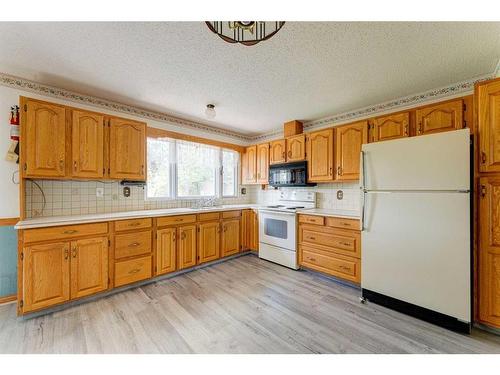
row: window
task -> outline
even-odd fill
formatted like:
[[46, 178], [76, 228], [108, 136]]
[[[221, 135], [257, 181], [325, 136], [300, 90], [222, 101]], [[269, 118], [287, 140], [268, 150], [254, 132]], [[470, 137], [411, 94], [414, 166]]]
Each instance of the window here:
[[146, 199], [183, 199], [213, 197], [236, 197], [238, 189], [238, 173], [239, 153], [237, 152], [203, 144], [165, 138], [148, 138], [147, 144], [148, 161]]

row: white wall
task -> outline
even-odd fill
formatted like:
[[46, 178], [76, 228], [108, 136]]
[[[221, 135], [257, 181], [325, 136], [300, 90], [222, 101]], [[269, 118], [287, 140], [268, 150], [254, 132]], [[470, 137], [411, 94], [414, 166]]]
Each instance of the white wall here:
[[244, 140], [239, 140], [221, 135], [209, 133], [199, 130], [185, 127], [178, 125], [146, 119], [119, 112], [104, 110], [102, 108], [82, 104], [25, 91], [4, 86], [0, 86], [0, 117], [1, 121], [0, 126], [0, 218], [19, 217], [19, 196], [18, 185], [12, 183], [12, 174], [18, 170], [18, 165], [5, 161], [5, 156], [10, 143], [10, 107], [19, 103], [19, 96], [25, 96], [57, 103], [100, 112], [104, 113], [147, 122], [148, 126], [177, 132], [241, 145], [247, 144]]

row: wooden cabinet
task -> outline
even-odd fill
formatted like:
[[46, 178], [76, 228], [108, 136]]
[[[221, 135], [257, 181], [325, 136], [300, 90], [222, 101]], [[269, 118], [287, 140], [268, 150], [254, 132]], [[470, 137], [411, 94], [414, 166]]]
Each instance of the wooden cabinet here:
[[72, 112], [72, 163], [71, 165], [73, 177], [90, 178], [103, 178], [105, 173], [104, 170], [104, 116], [97, 114], [76, 110]]
[[196, 225], [186, 225], [178, 228], [178, 269], [182, 269], [191, 267], [196, 265], [197, 258], [196, 235]]
[[478, 271], [479, 281], [479, 319], [483, 322], [500, 328], [500, 176], [493, 177], [484, 177], [480, 179], [479, 228], [479, 267]]
[[424, 107], [416, 110], [416, 131], [417, 135], [424, 135], [447, 131], [462, 129], [464, 127], [463, 118], [463, 100], [457, 100]]
[[97, 293], [108, 289], [108, 241], [107, 237], [99, 237], [101, 238], [84, 239], [73, 241], [71, 245], [71, 298], [74, 299]]
[[242, 178], [243, 184], [252, 184], [257, 182], [257, 146], [253, 145], [255, 146], [250, 146], [246, 148], [242, 160]]
[[257, 145], [257, 184], [268, 184], [269, 164], [269, 143], [266, 143]]
[[110, 142], [109, 147], [109, 177], [113, 179], [145, 180], [146, 174], [145, 166], [146, 160], [145, 148], [146, 142], [146, 124], [125, 119], [117, 118], [111, 118], [110, 122], [109, 135]]
[[481, 172], [500, 172], [500, 80], [494, 80], [483, 84], [479, 84], [476, 88], [477, 111], [479, 131], [479, 139], [480, 149], [479, 164]]
[[308, 178], [309, 182], [319, 182], [332, 181], [334, 178], [333, 167], [334, 157], [333, 150], [334, 132], [332, 128], [327, 129], [309, 133], [307, 141], [307, 159], [309, 164], [308, 167]]
[[272, 141], [270, 144], [269, 155], [269, 160], [270, 164], [277, 164], [284, 163], [287, 161], [286, 148], [286, 141], [285, 139], [279, 139], [281, 140]]
[[48, 244], [39, 244], [28, 246], [23, 249], [23, 311], [24, 313], [40, 309], [70, 300], [70, 242], [56, 242]]
[[240, 251], [240, 219], [233, 219], [231, 220], [226, 220], [222, 221], [222, 237], [221, 241], [222, 245], [221, 256], [223, 257], [235, 254]]
[[142, 257], [129, 259], [124, 261], [116, 262], [115, 267], [114, 286], [117, 287], [148, 279], [152, 276], [152, 264], [151, 255]]
[[295, 136], [289, 137], [286, 140], [286, 154], [287, 162], [301, 161], [306, 159], [306, 145], [305, 134], [300, 134]]
[[213, 221], [199, 224], [198, 235], [198, 263], [203, 263], [219, 259], [220, 255], [220, 239], [221, 225], [219, 221]]
[[335, 128], [335, 148], [336, 152], [335, 163], [336, 180], [359, 180], [360, 164], [360, 156], [362, 144], [367, 143], [368, 139], [368, 126], [367, 121], [360, 121], [352, 124], [341, 126]]
[[62, 177], [66, 175], [66, 112], [65, 107], [28, 99], [24, 102], [25, 120], [22, 124], [22, 138], [21, 150], [24, 160], [24, 164], [23, 168], [25, 177]]
[[393, 114], [385, 116], [374, 118], [372, 125], [372, 138], [371, 138], [373, 142], [383, 141], [407, 137], [409, 137], [410, 115], [408, 111], [403, 113]]
[[156, 233], [157, 240], [156, 247], [156, 274], [159, 275], [168, 273], [176, 270], [176, 228], [167, 228], [163, 229], [158, 229]]

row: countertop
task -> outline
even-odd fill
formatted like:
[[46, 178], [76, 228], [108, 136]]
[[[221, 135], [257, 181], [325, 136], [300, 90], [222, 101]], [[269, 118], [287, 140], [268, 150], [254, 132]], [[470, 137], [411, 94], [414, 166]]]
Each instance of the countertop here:
[[68, 216], [59, 216], [35, 218], [26, 219], [18, 222], [15, 226], [15, 229], [29, 229], [65, 225], [69, 225], [98, 222], [122, 220], [149, 217], [154, 217], [204, 213], [205, 212], [215, 212], [236, 210], [252, 208], [258, 208], [259, 206], [255, 204], [240, 204], [238, 205], [224, 205], [206, 208], [195, 209], [191, 208], [158, 209], [150, 210], [126, 211], [122, 212], [104, 213], [80, 215]]
[[306, 209], [297, 211], [298, 214], [303, 214], [321, 216], [354, 219], [360, 219], [359, 212], [350, 210], [345, 210], [325, 209], [318, 208], [316, 209]]

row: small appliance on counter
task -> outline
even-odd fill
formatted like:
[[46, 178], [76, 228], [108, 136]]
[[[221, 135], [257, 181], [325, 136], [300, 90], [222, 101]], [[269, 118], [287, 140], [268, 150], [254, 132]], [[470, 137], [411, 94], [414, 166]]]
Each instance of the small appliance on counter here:
[[270, 165], [269, 170], [269, 185], [276, 187], [296, 187], [315, 186], [316, 184], [307, 182], [307, 161], [301, 161], [297, 162], [287, 163], [282, 164]]
[[297, 210], [312, 209], [316, 208], [316, 193], [304, 191], [281, 191], [278, 204], [259, 209], [259, 257], [285, 266], [294, 269], [298, 269], [297, 250], [297, 221], [296, 214]]

